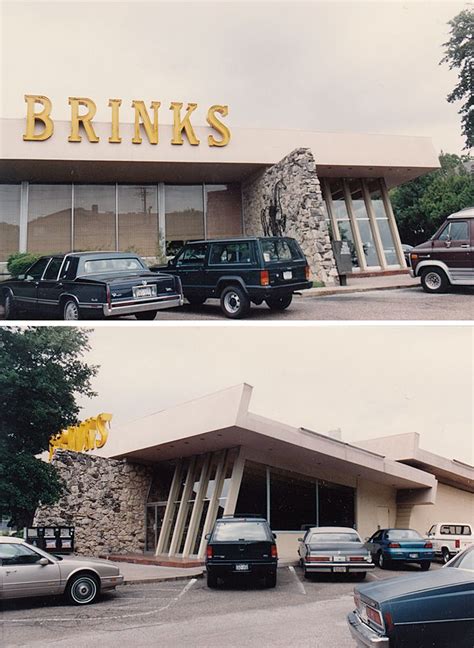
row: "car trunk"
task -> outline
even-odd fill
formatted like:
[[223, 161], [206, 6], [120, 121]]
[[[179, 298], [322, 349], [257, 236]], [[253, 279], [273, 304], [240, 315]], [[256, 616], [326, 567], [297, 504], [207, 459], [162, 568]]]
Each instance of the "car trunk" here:
[[257, 560], [266, 560], [271, 558], [271, 544], [267, 541], [236, 541], [234, 542], [220, 542], [213, 546], [214, 557], [234, 561]]
[[307, 264], [305, 259], [292, 261], [266, 262], [264, 265], [269, 274], [269, 282], [271, 286], [283, 286], [286, 284], [298, 283], [306, 281], [306, 268]]
[[156, 297], [163, 297], [167, 295], [176, 295], [175, 278], [168, 275], [154, 275], [148, 272], [129, 275], [125, 274], [115, 275], [95, 275], [93, 279], [106, 282], [110, 290], [110, 300], [112, 305], [118, 305], [122, 303], [139, 302], [156, 299]]

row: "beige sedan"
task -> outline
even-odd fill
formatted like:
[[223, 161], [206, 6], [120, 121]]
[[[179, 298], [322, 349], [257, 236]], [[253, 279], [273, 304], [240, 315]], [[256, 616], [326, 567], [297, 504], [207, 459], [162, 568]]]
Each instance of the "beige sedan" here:
[[33, 546], [18, 538], [0, 537], [0, 600], [64, 594], [69, 602], [76, 605], [82, 605], [93, 603], [101, 592], [113, 589], [124, 582], [119, 568], [107, 561], [91, 559], [54, 556]]

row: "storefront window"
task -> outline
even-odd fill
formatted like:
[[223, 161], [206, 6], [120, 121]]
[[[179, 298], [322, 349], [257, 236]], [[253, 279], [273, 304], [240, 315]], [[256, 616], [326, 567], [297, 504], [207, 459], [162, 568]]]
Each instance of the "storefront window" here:
[[297, 476], [291, 473], [282, 473], [271, 470], [270, 479], [270, 524], [273, 530], [299, 530], [305, 524], [316, 524], [316, 485], [314, 480], [306, 479], [302, 476]]
[[236, 236], [242, 235], [242, 219], [241, 194], [240, 185], [236, 184], [205, 185], [207, 216], [207, 239]]
[[246, 462], [243, 475], [236, 507], [235, 514], [252, 514], [261, 516], [267, 519], [267, 495], [266, 468], [262, 465]]
[[0, 185], [0, 261], [7, 261], [9, 256], [19, 251], [19, 231], [20, 213], [21, 185], [6, 185]]
[[320, 482], [318, 487], [319, 501], [319, 526], [338, 526], [353, 527], [355, 523], [355, 511], [354, 507], [355, 497], [355, 489], [346, 486], [325, 482]]
[[203, 192], [203, 185], [165, 185], [165, 192], [166, 254], [173, 257], [186, 241], [205, 239]]
[[349, 181], [349, 186], [351, 194], [353, 211], [356, 219], [359, 230], [362, 246], [366, 259], [367, 266], [378, 266], [380, 265], [373, 237], [373, 235], [362, 192], [361, 183], [359, 179], [354, 179]]
[[116, 250], [115, 221], [116, 204], [115, 195], [115, 186], [109, 185], [74, 185], [74, 226], [73, 241], [75, 251], [84, 250]]
[[62, 253], [71, 251], [72, 192], [72, 185], [39, 185], [31, 184], [29, 187], [27, 247], [29, 252], [41, 254]]
[[332, 206], [334, 217], [337, 222], [340, 236], [340, 239], [347, 242], [351, 253], [352, 266], [355, 268], [359, 268], [359, 263], [353, 236], [352, 227], [346, 205], [344, 195], [343, 186], [341, 180], [335, 180], [330, 183], [330, 188], [332, 199]]
[[123, 251], [131, 251], [143, 256], [156, 257], [159, 252], [159, 243], [157, 186], [122, 186], [118, 186], [118, 250]]

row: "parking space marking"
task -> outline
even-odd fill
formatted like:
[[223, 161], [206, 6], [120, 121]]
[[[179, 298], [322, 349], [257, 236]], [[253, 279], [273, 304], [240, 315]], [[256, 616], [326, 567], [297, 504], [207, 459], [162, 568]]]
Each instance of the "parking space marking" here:
[[82, 622], [86, 619], [90, 622], [100, 621], [117, 620], [149, 616], [166, 610], [172, 605], [180, 600], [191, 588], [197, 582], [197, 578], [192, 578], [181, 590], [179, 594], [171, 599], [167, 604], [155, 609], [144, 612], [131, 613], [112, 616], [96, 617], [91, 616], [83, 617], [65, 617], [61, 618], [55, 617], [38, 617], [15, 619], [3, 619], [2, 623], [6, 624], [27, 623], [61, 622]]
[[375, 575], [373, 572], [369, 572], [367, 575], [367, 577], [371, 577], [378, 580], [382, 580], [381, 579], [380, 577]]
[[303, 595], [306, 595], [306, 591], [304, 585], [299, 578], [293, 566], [289, 566], [288, 568], [290, 572], [293, 576], [296, 581], [298, 588]]

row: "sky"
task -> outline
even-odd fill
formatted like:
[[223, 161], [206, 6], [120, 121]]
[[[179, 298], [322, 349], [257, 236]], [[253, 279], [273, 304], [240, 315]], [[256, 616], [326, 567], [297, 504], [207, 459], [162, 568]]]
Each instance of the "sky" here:
[[123, 424], [186, 401], [244, 382], [254, 387], [249, 411], [298, 427], [302, 426], [321, 433], [341, 428], [343, 441], [349, 442], [393, 434], [419, 432], [421, 448], [474, 465], [474, 330], [471, 326], [391, 325], [248, 325], [132, 326], [97, 326], [91, 336], [92, 349], [84, 359], [101, 367], [93, 385], [98, 397], [81, 401], [81, 419], [103, 412], [113, 413], [112, 432]]
[[171, 101], [198, 102], [197, 118], [203, 123], [208, 106], [216, 103], [229, 105], [228, 126], [236, 127], [422, 135], [431, 136], [436, 149], [461, 154], [463, 145], [460, 130], [459, 105], [447, 104], [446, 97], [456, 83], [456, 72], [439, 65], [449, 30], [447, 22], [468, 5], [454, 0], [442, 2], [387, 1], [269, 2], [130, 2], [61, 0], [54, 2], [1, 1], [0, 117], [23, 118], [25, 114], [24, 94], [47, 95], [52, 101], [55, 119], [69, 119], [68, 96], [88, 96], [97, 103], [97, 120], [110, 121], [108, 98], [122, 98], [122, 120], [132, 121], [131, 100], [162, 101], [161, 122], [171, 122], [171, 112], [166, 109]]

